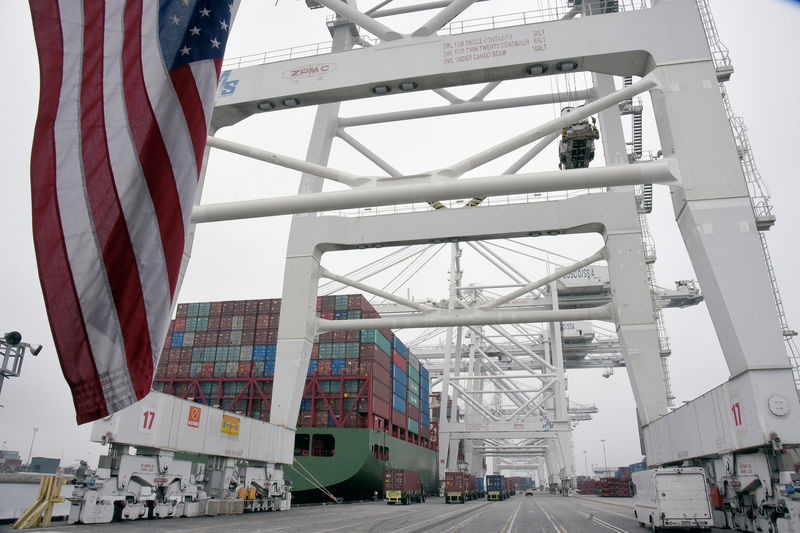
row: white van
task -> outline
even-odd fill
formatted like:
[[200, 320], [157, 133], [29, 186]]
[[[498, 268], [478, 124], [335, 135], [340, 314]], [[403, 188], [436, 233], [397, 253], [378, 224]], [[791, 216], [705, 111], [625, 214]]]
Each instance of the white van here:
[[713, 523], [704, 469], [700, 468], [658, 468], [635, 472], [631, 475], [634, 486], [634, 514], [641, 526], [650, 525], [655, 532], [675, 528], [687, 528], [710, 529]]

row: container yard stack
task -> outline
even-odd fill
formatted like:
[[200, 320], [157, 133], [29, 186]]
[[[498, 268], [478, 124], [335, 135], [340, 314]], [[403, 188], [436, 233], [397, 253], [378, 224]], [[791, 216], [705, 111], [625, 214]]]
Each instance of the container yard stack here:
[[[390, 330], [376, 330], [348, 330], [323, 333], [316, 338], [312, 348], [297, 424], [298, 432], [294, 453], [299, 461], [335, 456], [337, 439], [342, 446], [357, 442], [376, 461], [358, 479], [366, 475], [377, 484], [369, 492], [383, 489], [383, 463], [388, 462], [402, 468], [407, 462], [424, 475], [425, 483], [432, 486], [436, 471], [435, 448], [431, 441], [429, 409], [429, 372]], [[167, 335], [153, 385], [156, 390], [246, 416], [269, 421], [275, 366], [282, 354], [276, 353], [281, 304], [280, 298], [179, 304]], [[331, 320], [345, 320], [379, 318], [379, 314], [361, 294], [324, 296], [317, 299], [317, 316]], [[334, 432], [352, 429], [377, 431], [414, 446], [398, 447], [373, 436], [369, 438]], [[363, 481], [353, 482], [344, 491], [364, 486]], [[330, 428], [329, 435], [316, 435], [317, 428]], [[415, 451], [425, 447], [424, 459]], [[295, 479], [295, 488], [303, 485], [301, 480]]]
[[598, 493], [599, 488], [596, 480], [588, 478], [578, 478], [577, 483], [577, 490], [579, 494], [586, 495], [594, 495]]
[[599, 496], [604, 497], [632, 497], [631, 482], [631, 478], [617, 478], [613, 477], [603, 479], [598, 483], [599, 487]]
[[[157, 390], [263, 420], [269, 420], [272, 387], [276, 358], [277, 333], [280, 316], [280, 299], [179, 304], [156, 371], [154, 387]], [[420, 392], [429, 390], [428, 373], [412, 354], [411, 415], [409, 423], [407, 393], [409, 379], [407, 373], [409, 350], [387, 330], [354, 330], [322, 333], [313, 347], [297, 427], [337, 427], [391, 430], [394, 436], [430, 448], [430, 433], [427, 393], [422, 400]], [[336, 320], [375, 318], [379, 315], [361, 294], [318, 297], [317, 308], [319, 317]]]

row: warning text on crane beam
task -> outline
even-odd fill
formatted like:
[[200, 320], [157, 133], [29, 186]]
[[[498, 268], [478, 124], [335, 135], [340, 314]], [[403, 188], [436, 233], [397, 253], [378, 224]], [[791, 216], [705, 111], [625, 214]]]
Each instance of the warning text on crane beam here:
[[546, 38], [544, 30], [534, 30], [529, 37], [515, 37], [511, 32], [494, 35], [487, 35], [471, 37], [466, 36], [457, 38], [450, 42], [442, 43], [442, 59], [445, 64], [471, 63], [508, 55], [511, 50], [525, 49], [535, 52], [545, 52], [547, 48]]

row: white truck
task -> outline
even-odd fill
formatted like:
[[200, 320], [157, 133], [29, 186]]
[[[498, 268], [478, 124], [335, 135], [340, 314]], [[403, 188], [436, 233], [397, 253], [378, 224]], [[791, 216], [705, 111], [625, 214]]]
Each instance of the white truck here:
[[713, 524], [709, 496], [704, 469], [696, 467], [686, 468], [673, 467], [651, 469], [632, 473], [634, 492], [633, 500], [635, 516], [641, 526], [651, 526], [655, 532], [674, 528], [688, 529], [686, 528], [710, 529]]

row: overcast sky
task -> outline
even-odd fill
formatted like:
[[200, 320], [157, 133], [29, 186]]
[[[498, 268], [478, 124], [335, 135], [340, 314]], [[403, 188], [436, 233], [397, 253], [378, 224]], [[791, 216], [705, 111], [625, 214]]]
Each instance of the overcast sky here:
[[[23, 1], [8, 4], [8, 19], [16, 22], [4, 33], [7, 67], [6, 81], [0, 89], [2, 112], [6, 126], [2, 136], [4, 173], [0, 185], [0, 224], [3, 246], [0, 261], [0, 332], [19, 330], [26, 341], [46, 346], [38, 357], [27, 356], [22, 377], [5, 381], [0, 399], [0, 446], [19, 451], [27, 458], [34, 426], [39, 428], [32, 454], [62, 458], [66, 464], [88, 456], [93, 465], [103, 448], [88, 443], [89, 425], [77, 427], [70, 394], [61, 374], [49, 330], [37, 277], [30, 226], [29, 162], [38, 95], [38, 69], [29, 13]], [[722, 41], [728, 46], [736, 70], [728, 88], [735, 112], [745, 118], [759, 170], [771, 190], [778, 222], [767, 236], [790, 325], [800, 328], [800, 290], [795, 280], [798, 271], [797, 242], [800, 214], [795, 205], [798, 108], [796, 59], [800, 5], [788, 0], [761, 0], [757, 5], [745, 0], [710, 0]], [[280, 297], [288, 218], [270, 220], [223, 224], [200, 228], [180, 301]], [[623, 369], [617, 369], [613, 377], [604, 380], [598, 371], [570, 372], [569, 397], [579, 403], [595, 403], [601, 411], [592, 422], [583, 422], [574, 433], [577, 472], [584, 473], [584, 450], [588, 450], [588, 462], [600, 465], [604, 462], [600, 439], [605, 439], [608, 465], [624, 465], [640, 460], [630, 387]], [[302, 1], [259, 2], [244, 0], [228, 48], [228, 57], [328, 40], [324, 10], [309, 11]], [[693, 398], [724, 381], [728, 375], [704, 307], [665, 312], [673, 348], [670, 377], [679, 403]], [[215, 200], [291, 194], [296, 190], [296, 177], [263, 169], [251, 173], [252, 164], [216, 158], [206, 193]], [[657, 274], [660, 285], [670, 287], [675, 280], [695, 277], [675, 227], [667, 192], [659, 190], [651, 222], [658, 251]], [[304, 157], [313, 108], [287, 115], [270, 130], [244, 129], [243, 140], [296, 157]], [[521, 11], [517, 3], [498, 1], [481, 6], [481, 17], [490, 4], [495, 14]], [[658, 148], [653, 128], [646, 132], [645, 146]], [[444, 288], [444, 276], [437, 285]]]

